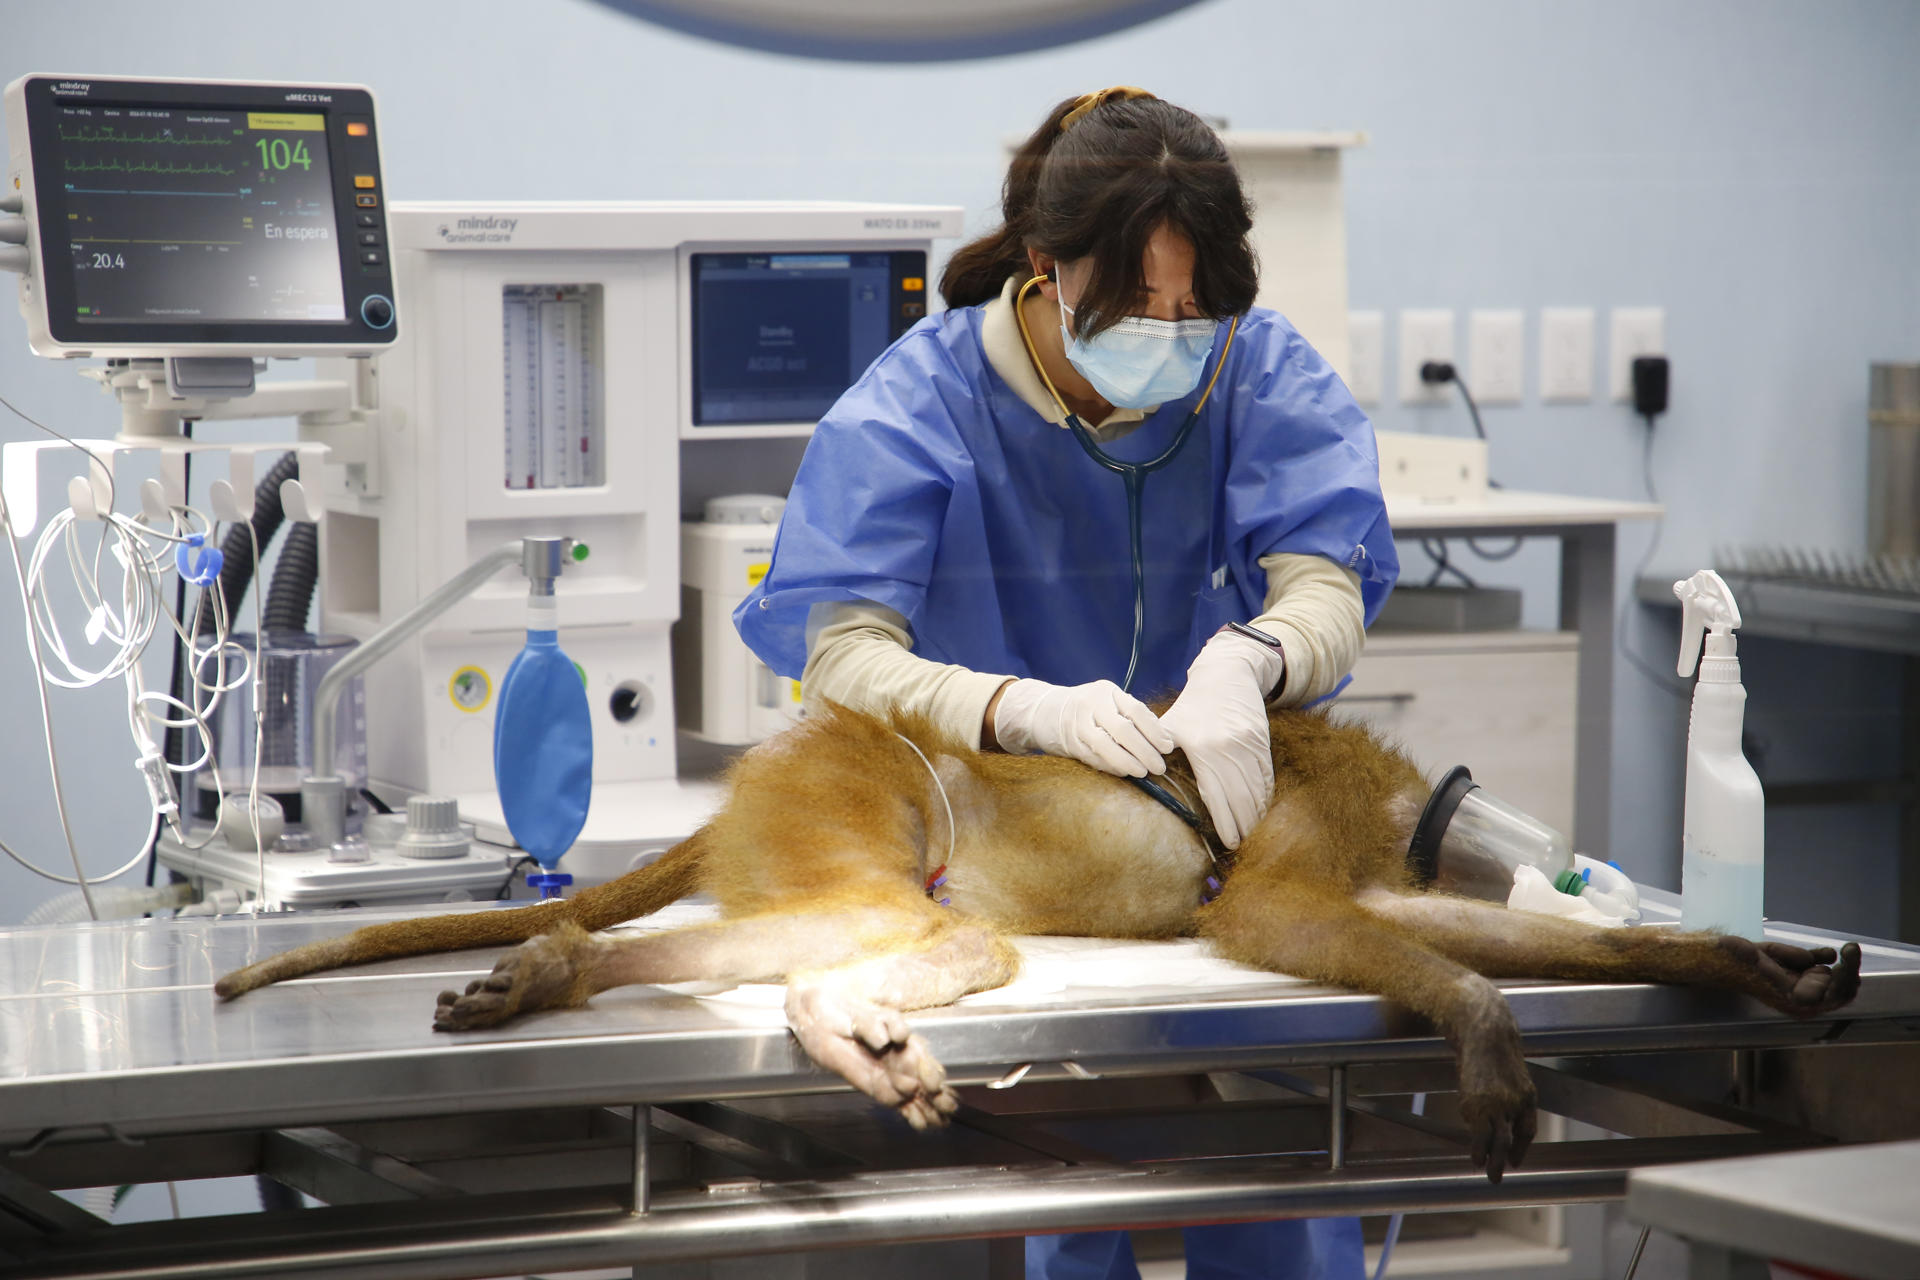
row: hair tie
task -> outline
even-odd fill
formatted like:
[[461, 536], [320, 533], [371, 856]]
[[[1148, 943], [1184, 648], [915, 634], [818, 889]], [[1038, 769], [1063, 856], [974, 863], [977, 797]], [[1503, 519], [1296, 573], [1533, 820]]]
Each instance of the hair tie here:
[[1115, 86], [1082, 95], [1063, 118], [1060, 127], [1060, 132], [1065, 132], [1091, 111], [1110, 100], [1128, 100], [1138, 98], [1154, 98], [1154, 94], [1144, 89], [1132, 86]]

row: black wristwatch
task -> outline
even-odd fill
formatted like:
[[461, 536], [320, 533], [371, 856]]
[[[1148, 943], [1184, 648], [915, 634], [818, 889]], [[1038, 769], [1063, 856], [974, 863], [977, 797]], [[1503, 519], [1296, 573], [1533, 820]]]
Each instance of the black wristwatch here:
[[1256, 641], [1271, 649], [1283, 661], [1283, 672], [1279, 682], [1265, 695], [1265, 701], [1270, 702], [1280, 696], [1285, 684], [1285, 650], [1281, 640], [1248, 624], [1236, 621], [1230, 621], [1221, 628], [1221, 632], [1232, 632]]

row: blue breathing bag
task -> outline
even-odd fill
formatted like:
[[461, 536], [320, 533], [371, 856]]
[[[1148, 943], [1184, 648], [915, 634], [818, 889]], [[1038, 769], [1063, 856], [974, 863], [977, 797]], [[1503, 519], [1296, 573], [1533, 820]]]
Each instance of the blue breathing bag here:
[[550, 877], [528, 878], [543, 889], [571, 879], [550, 876], [562, 855], [571, 847], [584, 826], [590, 805], [592, 782], [592, 734], [590, 713], [583, 680], [574, 664], [558, 646], [556, 630], [529, 628], [525, 647], [515, 658], [502, 681], [494, 725], [494, 762], [496, 783], [505, 820], [515, 842], [531, 856]]

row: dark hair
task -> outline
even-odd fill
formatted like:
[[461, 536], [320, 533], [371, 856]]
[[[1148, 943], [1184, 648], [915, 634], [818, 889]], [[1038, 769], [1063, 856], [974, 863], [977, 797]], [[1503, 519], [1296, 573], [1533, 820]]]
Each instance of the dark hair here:
[[972, 306], [998, 296], [1008, 276], [1028, 272], [1027, 248], [1064, 261], [1091, 257], [1093, 270], [1074, 313], [1076, 331], [1091, 337], [1130, 313], [1143, 289], [1142, 259], [1154, 230], [1165, 223], [1191, 240], [1195, 251], [1193, 295], [1201, 314], [1217, 320], [1244, 313], [1253, 304], [1258, 286], [1258, 266], [1248, 238], [1251, 215], [1232, 161], [1217, 135], [1195, 114], [1154, 97], [1106, 98], [1063, 131], [1060, 122], [1086, 99], [1077, 97], [1060, 102], [1013, 156], [1002, 191], [1003, 226], [957, 250], [945, 267], [940, 289], [949, 307]]

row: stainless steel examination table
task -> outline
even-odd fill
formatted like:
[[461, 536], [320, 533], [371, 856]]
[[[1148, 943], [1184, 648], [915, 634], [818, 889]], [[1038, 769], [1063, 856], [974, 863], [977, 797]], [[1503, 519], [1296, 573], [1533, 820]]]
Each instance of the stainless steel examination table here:
[[[913, 1018], [964, 1093], [958, 1122], [939, 1134], [918, 1134], [810, 1065], [783, 1026], [777, 989], [627, 988], [489, 1032], [448, 1036], [429, 1028], [436, 993], [489, 970], [496, 949], [395, 961], [278, 985], [221, 1006], [209, 991], [214, 977], [251, 960], [392, 912], [120, 922], [0, 933], [0, 1274], [27, 1276], [294, 1276], [469, 1277], [1109, 1226], [1620, 1199], [1629, 1168], [1817, 1146], [1886, 1120], [1796, 1104], [1779, 1082], [1810, 1079], [1853, 1053], [1902, 1054], [1920, 1038], [1920, 949], [1867, 942], [1861, 997], [1836, 1018], [1794, 1023], [1738, 996], [1677, 988], [1504, 983], [1526, 1038], [1544, 1111], [1608, 1131], [1581, 1141], [1544, 1142], [1497, 1187], [1470, 1167], [1452, 1098], [1452, 1061], [1431, 1029], [1378, 1000], [1232, 967], [1193, 944], [1026, 939], [1027, 968], [1016, 985]], [[112, 1227], [53, 1193], [60, 1189], [259, 1173], [316, 1197], [323, 1207]], [[705, 908], [682, 903], [643, 923], [658, 928], [704, 918]], [[1772, 935], [1805, 944], [1841, 940], [1812, 930], [1770, 925]], [[1673, 917], [1671, 896], [1650, 894], [1650, 926]], [[1017, 1266], [1018, 1250], [998, 1245], [996, 1270]], [[1408, 1099], [1433, 1092], [1424, 1115]]]

